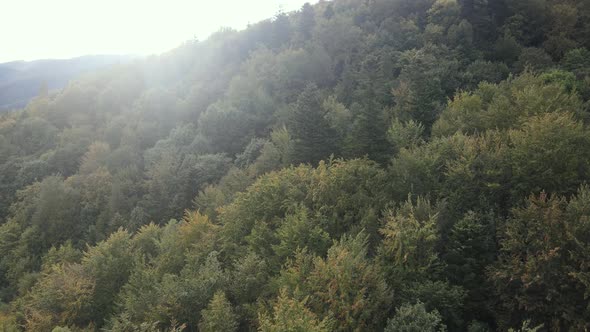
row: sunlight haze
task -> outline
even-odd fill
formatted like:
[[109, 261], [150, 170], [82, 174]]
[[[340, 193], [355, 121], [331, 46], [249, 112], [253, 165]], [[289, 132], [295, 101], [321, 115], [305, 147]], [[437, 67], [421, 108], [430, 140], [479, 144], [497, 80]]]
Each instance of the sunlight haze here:
[[44, 1], [21, 0], [17, 1], [6, 1], [2, 8], [4, 14], [0, 24], [0, 62], [54, 58], [67, 58], [91, 54], [128, 54], [145, 55], [161, 53], [180, 45], [184, 41], [196, 38], [202, 40], [221, 27], [244, 28], [249, 24], [271, 17], [281, 10], [286, 12], [299, 9], [305, 2], [316, 2], [301, 0], [262, 0], [250, 1], [228, 0], [213, 1], [191, 0], [152, 1], [138, 0], [107, 0], [97, 1], [75, 0], [62, 0]]

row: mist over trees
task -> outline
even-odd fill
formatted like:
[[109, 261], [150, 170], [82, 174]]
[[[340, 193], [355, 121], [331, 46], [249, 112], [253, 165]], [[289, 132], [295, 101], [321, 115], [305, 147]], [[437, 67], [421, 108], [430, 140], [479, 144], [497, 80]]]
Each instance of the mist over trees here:
[[75, 81], [59, 92], [39, 95], [23, 109], [0, 115], [0, 331], [583, 331], [590, 328], [590, 27], [590, 2], [583, 0], [333, 0], [305, 6], [293, 13], [282, 13], [240, 31], [221, 30], [204, 41], [191, 41], [163, 55], [105, 69]]

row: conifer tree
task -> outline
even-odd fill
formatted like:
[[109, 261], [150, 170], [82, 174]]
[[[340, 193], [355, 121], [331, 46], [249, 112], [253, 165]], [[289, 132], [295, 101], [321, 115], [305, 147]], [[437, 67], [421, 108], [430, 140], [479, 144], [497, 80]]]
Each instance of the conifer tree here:
[[232, 309], [231, 304], [227, 299], [222, 291], [218, 291], [213, 297], [206, 309], [202, 310], [201, 314], [202, 316], [199, 326], [199, 331], [204, 332], [232, 332], [237, 330], [237, 317]]
[[288, 125], [289, 131], [292, 135], [294, 143], [293, 154], [291, 160], [295, 163], [303, 163], [307, 162], [315, 164], [321, 160], [327, 158], [336, 151], [336, 143], [333, 138], [338, 137], [325, 118], [318, 87], [314, 84], [309, 84], [300, 95], [295, 105]]
[[363, 106], [355, 104], [352, 111], [356, 113], [356, 117], [352, 125], [351, 132], [346, 141], [346, 154], [350, 157], [358, 157], [366, 155], [371, 159], [383, 163], [390, 159], [391, 146], [386, 137], [386, 128], [383, 114], [376, 103], [369, 103], [369, 106]]

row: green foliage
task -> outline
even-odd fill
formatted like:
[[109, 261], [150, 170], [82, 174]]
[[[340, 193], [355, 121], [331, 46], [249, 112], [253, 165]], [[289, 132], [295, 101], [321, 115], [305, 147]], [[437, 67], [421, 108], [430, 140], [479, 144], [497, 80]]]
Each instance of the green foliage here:
[[392, 261], [394, 266], [398, 266], [418, 274], [425, 273], [428, 268], [430, 268], [437, 259], [435, 247], [438, 240], [438, 236], [436, 228], [438, 215], [434, 210], [429, 201], [419, 197], [415, 206], [411, 200], [406, 201], [397, 211], [389, 211], [385, 218], [385, 225], [380, 231], [384, 238], [382, 245], [380, 254], [386, 259]]
[[576, 196], [569, 201], [556, 195], [550, 197], [544, 193], [529, 198], [524, 207], [514, 209], [511, 217], [502, 228], [502, 239], [500, 243], [500, 258], [490, 271], [490, 276], [505, 308], [513, 312], [501, 310], [508, 315], [506, 322], [513, 326], [519, 322], [520, 317], [528, 316], [535, 325], [541, 323], [552, 329], [583, 329], [588, 319], [588, 312], [580, 307], [585, 307], [588, 285], [583, 276], [587, 274], [586, 254], [588, 248], [584, 241], [588, 234], [587, 200], [589, 196], [587, 187], [582, 187]]
[[82, 256], [82, 252], [79, 250], [73, 247], [71, 241], [69, 241], [62, 245], [57, 248], [53, 246], [49, 250], [43, 257], [42, 269], [45, 270], [50, 269], [54, 265], [58, 264], [75, 263], [80, 263]]
[[130, 322], [127, 316], [123, 315], [115, 320], [111, 327], [103, 330], [110, 332], [122, 331], [127, 332], [159, 332], [163, 331], [170, 332], [181, 332], [185, 331], [186, 327], [185, 325], [178, 325], [174, 324], [168, 328], [163, 328], [159, 322], [144, 322], [139, 324]]
[[259, 318], [260, 322], [259, 332], [276, 332], [280, 331], [299, 332], [324, 332], [331, 331], [333, 322], [328, 319], [321, 320], [311, 311], [306, 306], [307, 298], [300, 300], [290, 298], [285, 290], [282, 290], [276, 302], [273, 306], [273, 315], [261, 314]]
[[273, 130], [270, 135], [271, 140], [263, 146], [257, 159], [251, 167], [254, 174], [261, 174], [290, 165], [293, 154], [294, 143], [290, 134], [286, 127]]
[[365, 156], [378, 162], [384, 163], [389, 159], [391, 148], [387, 141], [384, 120], [384, 114], [376, 107], [372, 105], [362, 106], [354, 103], [352, 107], [354, 116], [349, 134], [346, 138], [344, 149], [344, 154], [349, 158]]
[[455, 91], [457, 83], [455, 75], [458, 62], [446, 48], [430, 46], [419, 50], [411, 50], [403, 52], [399, 57], [397, 66], [401, 69], [396, 87], [392, 90], [396, 103], [394, 112], [402, 121], [414, 120], [423, 124], [428, 131], [442, 110], [447, 94]]
[[489, 214], [481, 214], [470, 211], [460, 220], [454, 224], [449, 235], [446, 253], [443, 258], [447, 265], [446, 269], [448, 278], [453, 284], [462, 286], [467, 292], [465, 303], [465, 309], [470, 316], [483, 320], [490, 318], [491, 311], [488, 305], [492, 292], [486, 277], [486, 269], [495, 261], [497, 253], [495, 238], [495, 223], [494, 216]]
[[67, 183], [59, 176], [46, 177], [42, 182], [33, 185], [27, 190], [21, 192], [22, 201], [14, 207], [14, 219], [22, 225], [36, 227], [44, 229], [42, 237], [40, 241], [46, 245], [57, 244], [61, 243], [68, 239], [75, 239], [82, 236], [83, 226], [76, 220], [79, 216], [79, 192]]
[[387, 133], [389, 142], [394, 146], [395, 150], [408, 149], [421, 145], [424, 141], [423, 139], [424, 129], [423, 125], [412, 120], [406, 123], [403, 123], [397, 119], [393, 121], [393, 122]]
[[395, 316], [389, 320], [387, 326], [384, 331], [389, 332], [397, 331], [404, 332], [417, 332], [426, 331], [430, 332], [447, 331], [443, 323], [442, 325], [440, 314], [435, 310], [431, 312], [427, 311], [423, 303], [419, 302], [413, 305], [406, 304], [397, 309]]
[[114, 312], [114, 302], [122, 286], [127, 283], [133, 262], [130, 244], [130, 234], [121, 229], [113, 234], [106, 240], [89, 249], [82, 260], [82, 265], [90, 276], [94, 284], [94, 293], [92, 294], [91, 307], [89, 311], [92, 320], [97, 324], [101, 323]]
[[202, 318], [199, 324], [199, 331], [208, 332], [233, 332], [237, 330], [237, 318], [233, 312], [231, 305], [222, 292], [216, 292], [207, 308], [203, 310], [201, 314]]
[[93, 295], [97, 291], [95, 281], [82, 265], [78, 264], [68, 265], [61, 264], [55, 266], [44, 274], [24, 300], [25, 325], [27, 330], [36, 331], [47, 331], [57, 325], [71, 325], [86, 326], [92, 321], [93, 301]]
[[[378, 225], [378, 211], [382, 210], [383, 203], [381, 194], [384, 190], [384, 173], [375, 163], [364, 160], [353, 160], [348, 162], [336, 161], [329, 165], [322, 162], [315, 170], [308, 166], [285, 169], [277, 173], [271, 173], [263, 176], [243, 193], [238, 194], [233, 202], [221, 209], [220, 219], [224, 224], [223, 234], [230, 240], [225, 243], [237, 250], [236, 245], [245, 245], [247, 240], [256, 252], [263, 255], [274, 252], [271, 245], [275, 243], [281, 257], [299, 246], [313, 244], [313, 249], [322, 251], [322, 242], [312, 242], [311, 238], [325, 242], [325, 231], [332, 239], [348, 232], [356, 233], [365, 228], [371, 239], [376, 241]], [[300, 217], [304, 208], [314, 212], [304, 217]], [[266, 237], [261, 235], [281, 229], [281, 231]], [[296, 238], [286, 239], [288, 233], [297, 234]], [[293, 226], [291, 220], [297, 220]], [[296, 217], [298, 208], [300, 215]], [[281, 245], [281, 235], [284, 241]]]
[[334, 139], [336, 136], [325, 118], [325, 111], [322, 107], [317, 85], [308, 85], [298, 98], [293, 110], [291, 118], [288, 124], [289, 131], [293, 139], [293, 155], [289, 158], [294, 164], [308, 162], [314, 164], [334, 153], [337, 147]]
[[367, 257], [367, 236], [361, 233], [354, 237], [344, 237], [330, 248], [325, 259], [316, 256], [312, 261], [308, 261], [304, 255], [298, 254], [295, 260], [281, 273], [280, 284], [287, 287], [291, 292], [297, 295], [310, 295], [309, 306], [313, 312], [324, 318], [334, 318], [336, 322], [334, 329], [338, 331], [374, 329], [383, 324], [385, 311], [391, 301], [391, 293], [378, 266], [372, 263]]
[[306, 248], [313, 253], [323, 255], [329, 246], [330, 242], [330, 235], [318, 225], [309, 214], [310, 213], [305, 207], [301, 207], [292, 214], [287, 215], [285, 219], [276, 231], [277, 235], [278, 244], [273, 246], [273, 250], [282, 260], [293, 255], [299, 249]]
[[517, 330], [515, 330], [512, 328], [508, 329], [509, 332], [536, 332], [540, 331], [543, 327], [543, 324], [533, 327], [530, 326], [530, 320], [526, 320], [522, 323], [522, 327]]
[[456, 330], [462, 329], [465, 323], [463, 319], [464, 315], [464, 305], [466, 294], [461, 286], [454, 286], [445, 281], [423, 281], [409, 284], [407, 289], [400, 289], [400, 295], [401, 303], [410, 303], [417, 299], [423, 301], [428, 310], [437, 310], [440, 314], [443, 322], [449, 329]]
[[590, 56], [590, 51], [585, 48], [579, 48], [570, 51], [566, 53], [561, 62], [562, 66], [567, 70], [576, 73], [583, 73], [587, 74], [590, 67], [590, 60], [588, 60]]
[[459, 94], [450, 102], [433, 129], [433, 135], [448, 135], [458, 131], [468, 133], [481, 132], [492, 129], [505, 129], [517, 127], [532, 116], [547, 113], [579, 113], [581, 105], [579, 98], [574, 94], [568, 93], [562, 84], [547, 82], [542, 76], [526, 73], [520, 76], [496, 85], [482, 83], [478, 89], [470, 93], [465, 92]]
[[[513, 190], [517, 192], [520, 197], [524, 196], [528, 192], [537, 192], [544, 190], [560, 194], [573, 193], [583, 181], [588, 168], [586, 155], [589, 154], [586, 150], [588, 134], [583, 124], [574, 120], [572, 115], [567, 114], [548, 114], [532, 118], [526, 122], [521, 130], [509, 132], [510, 140], [514, 147], [510, 154], [514, 185]], [[537, 165], [546, 165], [542, 169], [538, 169]]]
[[514, 66], [519, 71], [531, 70], [534, 71], [542, 71], [551, 68], [554, 64], [552, 59], [550, 55], [543, 50], [539, 48], [534, 48], [524, 48], [521, 52], [517, 61]]
[[493, 62], [481, 60], [476, 60], [467, 66], [463, 79], [467, 88], [472, 89], [477, 88], [478, 84], [485, 82], [496, 84], [507, 78], [510, 71], [507, 65], [502, 62]]
[[54, 332], [71, 332], [71, 330], [67, 327], [56, 327], [51, 331]]
[[3, 312], [0, 313], [0, 331], [5, 332], [19, 332], [20, 330], [15, 317], [9, 314], [5, 313], [5, 309], [2, 309]]
[[210, 144], [218, 151], [224, 151], [232, 155], [239, 153], [247, 144], [253, 133], [253, 124], [248, 113], [243, 112], [231, 105], [225, 105], [220, 103], [211, 105], [206, 112], [201, 115], [199, 119], [199, 127], [203, 129], [203, 134], [211, 141]]
[[200, 319], [199, 315], [194, 313], [199, 313], [205, 308], [216, 291], [227, 286], [227, 275], [222, 269], [222, 267], [217, 257], [218, 253], [213, 251], [209, 254], [204, 262], [200, 263], [188, 261], [178, 276], [168, 274], [163, 276], [160, 292], [160, 298], [158, 304], [158, 310], [166, 317], [166, 321], [176, 321], [186, 323], [189, 328], [193, 328], [197, 326]]
[[330, 96], [323, 102], [322, 106], [326, 111], [325, 117], [329, 122], [331, 127], [336, 130], [340, 138], [345, 137], [349, 129], [351, 124], [352, 112], [343, 104], [339, 102], [335, 96]]
[[239, 300], [240, 303], [254, 302], [261, 288], [265, 287], [269, 272], [265, 260], [252, 253], [250, 253], [234, 263], [233, 276], [231, 284], [232, 295]]
[[485, 1], [481, 0], [340, 0], [306, 4], [297, 12], [279, 14], [240, 31], [223, 29], [203, 41], [190, 41], [167, 53], [117, 66], [80, 78], [61, 91], [44, 91], [25, 108], [0, 114], [0, 324], [1, 330], [142, 331], [249, 330], [280, 331], [443, 330], [461, 331], [520, 330], [588, 330], [588, 297], [590, 293], [588, 215], [590, 92], [590, 2], [582, 0]]

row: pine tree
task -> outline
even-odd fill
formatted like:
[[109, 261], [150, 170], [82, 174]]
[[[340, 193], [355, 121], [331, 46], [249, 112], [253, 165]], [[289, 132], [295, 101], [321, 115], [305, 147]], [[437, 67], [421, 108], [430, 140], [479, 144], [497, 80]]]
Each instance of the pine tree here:
[[202, 310], [202, 318], [199, 324], [199, 331], [204, 332], [232, 332], [237, 330], [238, 323], [237, 322], [237, 317], [232, 308], [230, 303], [227, 299], [222, 291], [218, 291], [213, 297], [206, 309]]
[[372, 106], [361, 106], [357, 104], [353, 109], [357, 113], [349, 136], [347, 137], [345, 149], [347, 157], [358, 157], [366, 155], [371, 159], [381, 163], [384, 163], [388, 161], [392, 150], [391, 145], [388, 141], [386, 135], [386, 128], [383, 115], [377, 105], [371, 102]]
[[300, 95], [297, 101], [288, 125], [289, 131], [292, 135], [294, 143], [293, 154], [291, 159], [293, 163], [304, 163], [308, 162], [314, 164], [330, 156], [330, 154], [337, 152], [337, 146], [334, 139], [337, 135], [324, 117], [325, 112], [322, 106], [321, 99], [315, 84], [309, 84]]
[[299, 32], [304, 39], [304, 40], [308, 40], [311, 38], [313, 29], [316, 23], [315, 20], [315, 16], [314, 9], [309, 3], [305, 3], [301, 10], [301, 15], [299, 23]]

